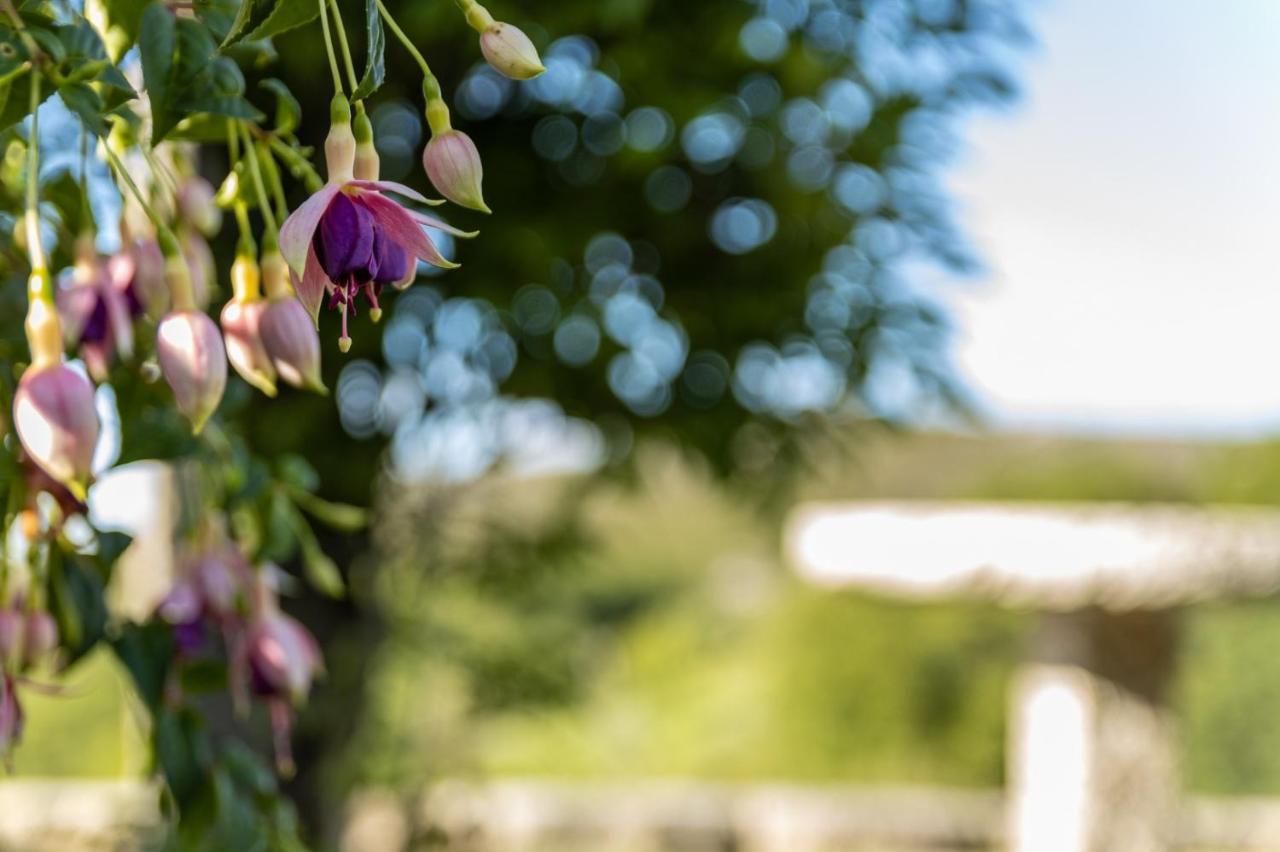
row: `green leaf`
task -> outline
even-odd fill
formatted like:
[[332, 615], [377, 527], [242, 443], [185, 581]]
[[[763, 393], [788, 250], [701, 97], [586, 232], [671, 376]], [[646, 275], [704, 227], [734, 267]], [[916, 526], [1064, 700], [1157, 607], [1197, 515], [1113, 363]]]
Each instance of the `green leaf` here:
[[244, 77], [232, 59], [217, 54], [217, 47], [207, 28], [199, 21], [185, 18], [176, 19], [162, 5], [154, 5], [144, 14], [141, 34], [144, 77], [151, 101], [153, 121], [152, 144], [160, 141], [188, 117], [195, 119], [204, 114], [259, 120], [262, 115], [243, 97]]
[[150, 622], [144, 625], [128, 623], [121, 628], [120, 635], [111, 643], [116, 656], [131, 674], [137, 691], [153, 714], [160, 708], [173, 650], [172, 629], [166, 624], [159, 622]]
[[294, 507], [290, 506], [291, 519], [296, 537], [301, 549], [304, 572], [308, 581], [318, 592], [333, 598], [342, 598], [345, 594], [345, 583], [335, 562], [324, 552], [305, 517]]
[[153, 143], [158, 141], [177, 120], [169, 114], [170, 93], [177, 39], [175, 17], [162, 3], [153, 3], [142, 15], [139, 33], [140, 44], [139, 49], [145, 86], [151, 103], [153, 116]]
[[298, 101], [284, 83], [274, 78], [267, 78], [258, 85], [276, 95], [276, 106], [274, 128], [277, 133], [284, 134], [291, 133], [297, 127], [301, 117], [301, 108]]
[[143, 14], [148, 7], [150, 0], [85, 0], [84, 16], [103, 37], [108, 56], [114, 62], [119, 62], [137, 39]]
[[290, 495], [296, 505], [330, 528], [344, 532], [355, 532], [365, 528], [369, 521], [369, 511], [362, 507], [341, 503], [331, 502], [299, 489], [291, 488]]
[[385, 76], [385, 36], [376, 0], [365, 0], [366, 36], [366, 63], [364, 73], [352, 97], [353, 100], [362, 100], [373, 94], [383, 83]]
[[133, 90], [125, 77], [109, 59], [107, 51], [98, 34], [88, 22], [82, 19], [74, 24], [56, 27], [55, 31], [66, 52], [63, 71], [63, 84], [89, 80], [102, 83], [133, 94]]
[[64, 555], [56, 551], [50, 557], [48, 585], [51, 612], [58, 624], [63, 646], [67, 649], [71, 663], [80, 658], [102, 638], [107, 621], [103, 579], [76, 555]]
[[316, 0], [278, 0], [267, 18], [246, 37], [249, 41], [271, 38], [284, 32], [310, 22], [318, 17], [318, 6]]

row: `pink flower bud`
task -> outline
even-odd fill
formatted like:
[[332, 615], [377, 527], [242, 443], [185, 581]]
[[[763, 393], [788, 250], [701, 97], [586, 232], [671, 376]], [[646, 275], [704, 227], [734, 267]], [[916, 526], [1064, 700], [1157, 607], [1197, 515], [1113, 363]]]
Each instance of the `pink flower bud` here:
[[265, 300], [247, 301], [234, 298], [224, 306], [221, 316], [221, 323], [228, 360], [239, 375], [248, 383], [270, 397], [276, 396], [275, 377], [276, 373], [261, 337], [261, 321], [269, 305]]
[[91, 463], [99, 432], [99, 421], [95, 407], [93, 386], [83, 375], [65, 364], [56, 364], [42, 368], [29, 368], [23, 375], [14, 398], [14, 424], [23, 447], [32, 460], [56, 481], [66, 486], [78, 498], [83, 498], [91, 473]]
[[220, 402], [225, 388], [227, 373], [227, 359], [221, 336], [215, 323], [202, 312], [191, 310], [169, 313], [157, 328], [156, 349], [163, 375], [173, 391], [178, 407], [191, 422], [195, 432], [199, 433]]
[[47, 611], [37, 610], [27, 614], [25, 626], [23, 655], [26, 665], [30, 666], [34, 665], [56, 649], [59, 641], [59, 634], [56, 622]]
[[494, 22], [485, 29], [480, 38], [480, 46], [487, 63], [504, 76], [516, 80], [526, 80], [536, 77], [546, 70], [542, 63], [535, 47], [526, 34], [518, 28], [504, 22]]
[[184, 180], [177, 193], [177, 206], [182, 217], [207, 236], [212, 236], [217, 233], [221, 225], [222, 214], [218, 206], [214, 203], [215, 191], [211, 184], [202, 177], [192, 176]]
[[270, 697], [287, 697], [295, 701], [302, 701], [309, 691], [313, 680], [322, 669], [322, 662], [318, 645], [308, 630], [296, 620], [272, 607], [261, 613], [249, 626], [246, 641], [246, 650], [253, 689], [259, 694]]
[[262, 341], [280, 378], [293, 386], [324, 393], [326, 389], [321, 378], [321, 350], [317, 330], [306, 310], [294, 296], [288, 296], [270, 302], [262, 317], [260, 330]]
[[193, 298], [197, 306], [203, 309], [208, 305], [213, 287], [217, 277], [216, 264], [212, 251], [207, 241], [199, 234], [193, 231], [185, 231], [181, 237], [182, 241], [181, 249], [189, 271]]
[[0, 758], [7, 760], [13, 748], [20, 741], [23, 727], [23, 713], [17, 698], [14, 681], [10, 676], [0, 673]]
[[453, 128], [432, 137], [423, 154], [423, 163], [429, 179], [438, 191], [448, 199], [461, 206], [487, 213], [491, 212], [483, 200], [482, 185], [483, 169], [479, 154], [473, 142], [466, 134]]
[[0, 669], [16, 667], [21, 660], [23, 640], [25, 629], [25, 622], [20, 610], [10, 607], [0, 608]]

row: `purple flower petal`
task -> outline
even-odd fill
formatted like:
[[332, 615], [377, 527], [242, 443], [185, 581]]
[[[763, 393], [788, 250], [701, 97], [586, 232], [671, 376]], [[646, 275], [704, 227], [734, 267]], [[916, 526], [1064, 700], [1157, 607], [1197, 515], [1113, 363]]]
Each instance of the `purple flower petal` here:
[[335, 183], [325, 185], [291, 214], [280, 229], [279, 241], [281, 253], [292, 270], [299, 276], [303, 276], [308, 250], [321, 218], [343, 185]]
[[320, 220], [317, 231], [312, 243], [321, 266], [331, 281], [340, 282], [353, 275], [367, 272], [372, 257], [374, 228], [374, 218], [369, 210], [357, 203], [346, 192], [336, 195]]
[[372, 281], [382, 284], [398, 282], [406, 276], [409, 270], [409, 256], [404, 249], [386, 236], [380, 229], [375, 236], [373, 273], [371, 277]]

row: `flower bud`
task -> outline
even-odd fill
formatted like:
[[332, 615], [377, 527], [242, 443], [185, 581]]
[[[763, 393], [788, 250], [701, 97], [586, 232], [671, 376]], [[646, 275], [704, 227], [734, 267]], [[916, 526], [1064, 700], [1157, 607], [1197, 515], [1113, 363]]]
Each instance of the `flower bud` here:
[[0, 670], [16, 668], [22, 659], [25, 628], [25, 622], [20, 610], [15, 607], [0, 608]]
[[270, 302], [262, 317], [260, 329], [262, 342], [280, 379], [296, 387], [324, 393], [326, 389], [321, 378], [321, 351], [318, 333], [310, 316], [296, 297], [289, 295]]
[[220, 208], [214, 203], [215, 191], [210, 183], [202, 177], [192, 176], [184, 180], [177, 193], [177, 204], [180, 215], [207, 236], [212, 236], [220, 230], [222, 215]]
[[304, 699], [309, 691], [313, 680], [322, 669], [322, 660], [316, 640], [303, 625], [288, 615], [272, 608], [257, 616], [250, 625], [246, 639], [246, 649], [252, 686], [257, 694], [270, 697], [287, 697], [296, 702]]
[[33, 666], [58, 648], [59, 636], [57, 625], [53, 618], [47, 611], [35, 610], [27, 614], [25, 626], [23, 655], [26, 666]]
[[504, 76], [514, 80], [528, 80], [541, 74], [546, 70], [542, 63], [535, 47], [526, 34], [517, 27], [501, 22], [494, 22], [485, 29], [480, 38], [481, 50], [488, 64]]
[[165, 278], [165, 261], [158, 243], [154, 238], [140, 241], [125, 249], [111, 261], [113, 273], [127, 282], [126, 293], [135, 312], [142, 312], [157, 322], [168, 310], [170, 298]]
[[247, 256], [237, 256], [232, 267], [232, 279], [233, 297], [224, 307], [220, 318], [228, 359], [235, 370], [244, 380], [270, 397], [276, 396], [275, 370], [261, 340], [260, 331], [261, 318], [267, 307], [267, 302], [260, 297], [259, 270], [256, 260]]
[[371, 122], [361, 104], [358, 109], [353, 122], [353, 132], [356, 143], [354, 165], [354, 177], [358, 180], [378, 181], [380, 173], [380, 158], [375, 146]]
[[227, 357], [218, 328], [208, 316], [196, 309], [169, 313], [157, 328], [156, 349], [162, 373], [174, 394], [178, 407], [191, 422], [195, 432], [199, 433], [220, 402], [225, 388], [227, 372]]
[[181, 236], [182, 254], [188, 268], [193, 298], [196, 306], [202, 309], [207, 308], [217, 275], [215, 259], [208, 243], [201, 235], [193, 231], [185, 230]]
[[491, 212], [483, 199], [481, 186], [483, 169], [479, 154], [473, 142], [466, 134], [453, 128], [432, 137], [423, 154], [423, 164], [429, 178], [437, 190], [448, 199], [461, 206], [487, 213]]
[[91, 463], [99, 432], [99, 422], [95, 406], [93, 387], [83, 375], [64, 363], [41, 368], [30, 368], [23, 374], [14, 397], [14, 424], [23, 447], [32, 460], [56, 481], [64, 485], [79, 499], [83, 499], [91, 471]]

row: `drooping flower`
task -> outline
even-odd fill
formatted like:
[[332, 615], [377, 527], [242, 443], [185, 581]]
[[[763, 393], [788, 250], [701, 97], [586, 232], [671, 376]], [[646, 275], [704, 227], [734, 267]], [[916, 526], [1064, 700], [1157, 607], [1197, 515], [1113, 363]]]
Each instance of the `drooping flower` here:
[[423, 157], [424, 168], [433, 186], [448, 199], [461, 206], [486, 213], [492, 212], [484, 201], [482, 189], [483, 168], [479, 153], [469, 135], [451, 128], [433, 136], [424, 150]]
[[192, 292], [196, 306], [203, 309], [208, 305], [217, 276], [216, 265], [212, 250], [207, 241], [201, 234], [190, 228], [182, 228], [178, 233], [183, 256], [189, 269]]
[[57, 625], [50, 613], [44, 610], [37, 609], [27, 613], [25, 622], [23, 652], [23, 661], [27, 667], [36, 665], [58, 648], [59, 634]]
[[252, 689], [256, 694], [266, 697], [281, 697], [298, 703], [306, 698], [313, 681], [323, 668], [319, 647], [311, 633], [298, 621], [280, 610], [273, 602], [254, 616], [247, 628], [246, 647]]
[[200, 432], [221, 401], [227, 379], [227, 358], [218, 326], [205, 314], [199, 310], [171, 311], [157, 328], [156, 350], [163, 375], [173, 392], [179, 409], [191, 422], [195, 432]]
[[430, 203], [422, 195], [402, 184], [386, 181], [357, 179], [354, 175], [356, 145], [348, 120], [335, 121], [325, 145], [330, 181], [290, 215], [280, 230], [280, 250], [290, 270], [296, 295], [314, 321], [327, 292], [331, 307], [341, 312], [344, 347], [349, 346], [347, 315], [355, 312], [361, 294], [377, 310], [379, 293], [387, 283], [401, 290], [412, 282], [418, 259], [444, 269], [458, 266], [443, 257], [423, 228], [436, 228], [461, 237], [473, 236], [426, 214], [405, 207], [384, 194], [391, 192], [422, 203]]
[[480, 38], [481, 50], [488, 64], [504, 76], [514, 80], [527, 80], [538, 76], [546, 70], [533, 43], [523, 31], [511, 24], [495, 21], [486, 27]]
[[93, 386], [83, 375], [64, 363], [38, 367], [34, 365], [23, 374], [14, 397], [14, 424], [23, 447], [32, 460], [56, 481], [67, 487], [78, 500], [83, 498], [91, 473], [91, 463], [99, 432], [99, 422], [95, 406]]
[[12, 670], [17, 668], [22, 660], [25, 629], [25, 620], [19, 606], [12, 605], [0, 607], [0, 670], [8, 669]]
[[170, 297], [165, 278], [165, 261], [160, 247], [154, 237], [130, 242], [107, 261], [109, 275], [114, 279], [124, 282], [124, 291], [133, 317], [144, 314], [158, 321], [169, 309]]
[[124, 263], [105, 263], [97, 256], [91, 237], [80, 237], [76, 247], [76, 261], [70, 276], [69, 284], [57, 293], [58, 309], [66, 339], [84, 361], [91, 375], [98, 381], [104, 381], [116, 352], [125, 358], [131, 357], [133, 342], [133, 318], [139, 310], [134, 308], [129, 291], [133, 277], [131, 265]]
[[261, 296], [258, 280], [260, 276], [258, 265], [252, 257], [238, 255], [232, 267], [233, 296], [223, 308], [220, 319], [228, 360], [239, 375], [248, 383], [270, 397], [276, 396], [276, 372], [263, 341], [261, 326], [268, 304]]

